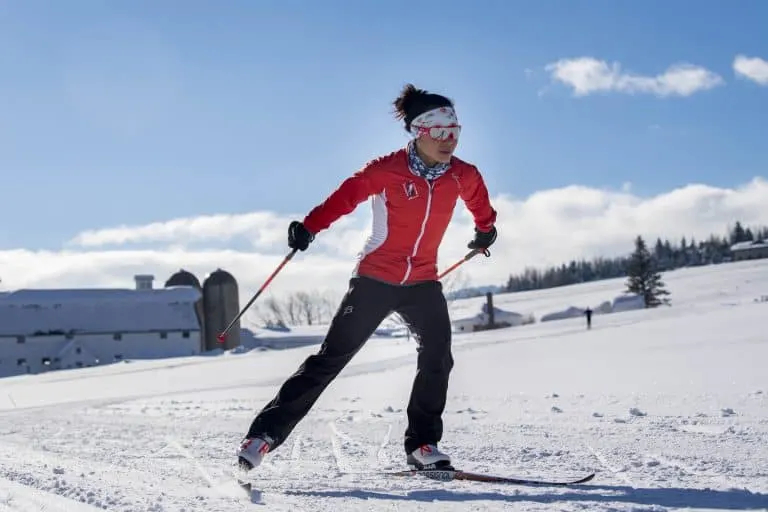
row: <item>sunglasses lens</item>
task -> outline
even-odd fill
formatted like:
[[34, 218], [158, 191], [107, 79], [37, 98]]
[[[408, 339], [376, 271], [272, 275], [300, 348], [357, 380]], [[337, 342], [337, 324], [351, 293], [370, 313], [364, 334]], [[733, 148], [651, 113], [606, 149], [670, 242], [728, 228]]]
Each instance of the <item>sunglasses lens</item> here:
[[434, 127], [430, 129], [429, 133], [430, 137], [436, 140], [446, 140], [451, 138], [456, 139], [458, 138], [460, 131], [460, 127], [454, 126], [456, 127]]

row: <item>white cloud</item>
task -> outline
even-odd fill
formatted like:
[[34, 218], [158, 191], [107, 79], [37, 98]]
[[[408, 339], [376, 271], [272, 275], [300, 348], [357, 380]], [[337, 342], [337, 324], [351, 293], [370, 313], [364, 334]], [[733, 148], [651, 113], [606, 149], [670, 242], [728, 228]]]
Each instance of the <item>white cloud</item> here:
[[176, 219], [164, 222], [157, 222], [141, 226], [120, 226], [112, 228], [85, 231], [70, 240], [68, 244], [86, 247], [96, 247], [134, 243], [165, 242], [183, 245], [195, 241], [225, 242], [240, 236], [247, 236], [255, 247], [267, 247], [277, 242], [277, 229], [283, 229], [282, 219], [270, 212], [255, 212], [241, 215], [214, 215], [202, 217]]
[[[625, 254], [631, 250], [633, 238], [639, 233], [653, 241], [658, 235], [677, 241], [681, 236], [703, 238], [713, 233], [723, 234], [737, 219], [749, 225], [768, 225], [768, 180], [757, 178], [743, 186], [732, 189], [693, 184], [650, 197], [634, 196], [628, 183], [617, 192], [576, 185], [538, 192], [522, 200], [500, 195], [492, 199], [499, 212], [499, 240], [491, 249], [492, 258], [476, 258], [460, 267], [471, 284], [502, 284], [510, 274], [531, 266], [556, 265], [574, 258]], [[218, 268], [227, 269], [239, 280], [242, 305], [255, 292], [287, 253], [286, 228], [292, 217], [264, 211], [239, 215], [179, 219], [130, 228], [126, 227], [83, 233], [72, 241], [83, 244], [59, 251], [43, 251], [23, 249], [0, 251], [1, 287], [6, 290], [27, 287], [132, 287], [134, 273], [154, 273], [158, 287], [180, 267], [196, 273], [200, 280]], [[282, 295], [297, 290], [329, 291], [340, 297], [355, 262], [354, 258], [366, 235], [371, 210], [362, 204], [353, 215], [320, 234], [310, 250], [296, 256], [273, 281], [266, 294]], [[471, 218], [464, 207], [460, 206], [446, 235], [438, 266], [443, 269], [463, 256], [472, 231]], [[242, 238], [259, 241], [259, 247], [250, 250], [212, 249], [203, 250], [184, 248], [185, 242], [196, 241], [232, 243]], [[118, 245], [134, 241], [162, 242], [153, 248], [137, 250]], [[118, 244], [107, 249], [99, 244]]]
[[738, 75], [753, 81], [761, 85], [768, 86], [768, 61], [758, 57], [748, 57], [743, 55], [739, 55], [734, 58], [733, 66], [734, 72]]
[[553, 79], [571, 87], [577, 97], [602, 92], [617, 92], [630, 94], [645, 93], [662, 97], [677, 96], [687, 96], [722, 85], [724, 81], [719, 75], [702, 67], [686, 63], [682, 63], [671, 66], [660, 75], [652, 76], [645, 76], [622, 71], [619, 63], [608, 64], [607, 62], [590, 57], [583, 57], [572, 59], [562, 59], [550, 64], [545, 67]]

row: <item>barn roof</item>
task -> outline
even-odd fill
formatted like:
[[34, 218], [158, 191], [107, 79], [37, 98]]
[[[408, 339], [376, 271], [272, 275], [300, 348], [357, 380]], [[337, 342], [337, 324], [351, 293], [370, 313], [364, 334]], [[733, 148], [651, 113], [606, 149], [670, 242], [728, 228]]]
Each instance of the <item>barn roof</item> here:
[[730, 249], [735, 252], [739, 251], [755, 249], [763, 249], [768, 248], [768, 240], [756, 240], [754, 241], [749, 241], [739, 242], [732, 245]]
[[0, 292], [0, 336], [32, 336], [36, 334], [139, 332], [167, 330], [196, 330], [200, 328], [193, 304], [201, 297], [201, 292], [193, 287], [171, 287], [159, 289], [138, 290], [130, 289], [26, 289], [10, 292]]

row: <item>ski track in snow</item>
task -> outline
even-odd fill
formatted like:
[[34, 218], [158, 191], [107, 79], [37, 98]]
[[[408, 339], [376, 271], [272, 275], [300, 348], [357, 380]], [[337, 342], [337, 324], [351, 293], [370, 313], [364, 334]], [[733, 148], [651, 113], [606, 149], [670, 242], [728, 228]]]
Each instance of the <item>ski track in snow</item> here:
[[[0, 390], [10, 405], [0, 413], [0, 511], [73, 511], [112, 510], [120, 512], [287, 510], [335, 511], [358, 510], [483, 510], [566, 511], [768, 510], [768, 384], [762, 369], [768, 355], [764, 326], [768, 306], [742, 302], [740, 308], [713, 308], [703, 316], [700, 306], [616, 315], [614, 319], [596, 317], [594, 330], [586, 334], [577, 322], [564, 321], [457, 337], [456, 363], [445, 414], [445, 433], [442, 445], [461, 469], [519, 476], [579, 475], [595, 469], [597, 477], [586, 485], [563, 488], [385, 478], [377, 472], [405, 467], [401, 438], [416, 357], [396, 344], [386, 356], [368, 357], [344, 370], [284, 445], [253, 472], [254, 495], [251, 503], [233, 482], [234, 450], [254, 414], [271, 396], [290, 370], [315, 348], [232, 356], [229, 361], [202, 361], [186, 384], [152, 394], [141, 389], [140, 381], [155, 375], [171, 381], [182, 366], [170, 361], [167, 368], [127, 369], [137, 384], [111, 396], [96, 394], [75, 399], [68, 395], [42, 406], [14, 398], [17, 386], [28, 396], [38, 377], [25, 377]], [[245, 373], [236, 380], [219, 381], [210, 373], [236, 373], [249, 356], [255, 365], [266, 358], [289, 362], [261, 375]], [[83, 382], [87, 390], [107, 386], [117, 377], [90, 372]], [[75, 370], [40, 384], [43, 393], [77, 380]], [[768, 266], [762, 266], [749, 280], [768, 286]], [[688, 279], [701, 288], [708, 281]]]
[[[703, 426], [690, 432], [691, 417], [595, 418], [587, 412], [595, 407], [580, 408], [576, 413], [558, 413], [557, 421], [544, 415], [534, 422], [500, 423], [489, 413], [485, 419], [477, 399], [454, 397], [445, 422], [453, 426], [443, 446], [459, 461], [473, 461], [468, 469], [501, 473], [510, 468], [524, 468], [531, 473], [576, 473], [598, 467], [596, 483], [571, 489], [537, 489], [457, 482], [446, 484], [412, 480], [385, 480], [369, 472], [374, 468], [398, 469], [403, 461], [400, 443], [389, 442], [390, 434], [405, 429], [401, 413], [358, 409], [318, 410], [298, 429], [287, 450], [276, 451], [262, 466], [258, 478], [260, 497], [273, 510], [350, 510], [362, 505], [391, 510], [418, 510], [434, 501], [442, 501], [442, 509], [513, 509], [525, 502], [527, 510], [549, 510], [555, 502], [559, 510], [625, 510], [665, 510], [688, 504], [693, 507], [731, 500], [736, 508], [756, 508], [758, 501], [739, 489], [748, 488], [760, 474], [768, 480], [768, 461], [765, 456], [748, 463], [754, 449], [768, 443], [766, 420], [743, 418], [736, 423], [726, 418], [699, 418], [694, 424]], [[0, 438], [0, 474], [2, 478], [95, 507], [124, 511], [209, 510], [246, 510], [253, 506], [227, 490], [230, 455], [239, 432], [231, 430], [235, 417], [223, 411], [249, 410], [255, 403], [238, 400], [219, 402], [155, 401], [80, 407], [73, 405], [35, 412], [13, 420], [14, 429]], [[581, 398], [563, 395], [558, 402], [571, 402], [570, 410]], [[536, 400], [543, 411], [552, 400], [542, 396]], [[531, 408], [533, 398], [526, 398], [514, 408]], [[708, 448], [714, 443], [722, 444], [715, 454]], [[626, 502], [610, 495], [627, 493]], [[165, 412], [147, 415], [151, 407]], [[750, 491], [765, 493], [767, 485]], [[668, 483], [675, 482], [676, 490], [669, 490]]]

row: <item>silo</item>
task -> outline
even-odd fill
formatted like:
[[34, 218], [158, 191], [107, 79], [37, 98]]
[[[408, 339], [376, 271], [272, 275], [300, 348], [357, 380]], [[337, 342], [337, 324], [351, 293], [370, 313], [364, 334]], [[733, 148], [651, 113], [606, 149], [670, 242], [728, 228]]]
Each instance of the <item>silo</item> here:
[[173, 274], [165, 283], [164, 287], [179, 286], [189, 286], [194, 287], [200, 290], [202, 289], [201, 285], [199, 281], [195, 275], [188, 271], [183, 269], [180, 270]]
[[[192, 273], [184, 269], [180, 269], [169, 278], [165, 283], [164, 287], [185, 286], [190, 286], [202, 291], [202, 287], [197, 277]], [[201, 297], [195, 304], [195, 311], [200, 331], [200, 343], [199, 350], [202, 352], [206, 350], [205, 318], [205, 314], [203, 298]]]
[[217, 269], [206, 277], [203, 284], [203, 294], [205, 317], [205, 345], [207, 350], [218, 348], [231, 349], [240, 345], [240, 322], [238, 321], [228, 332], [225, 343], [219, 343], [217, 337], [236, 316], [239, 312], [239, 295], [237, 282], [231, 274], [221, 269]]

